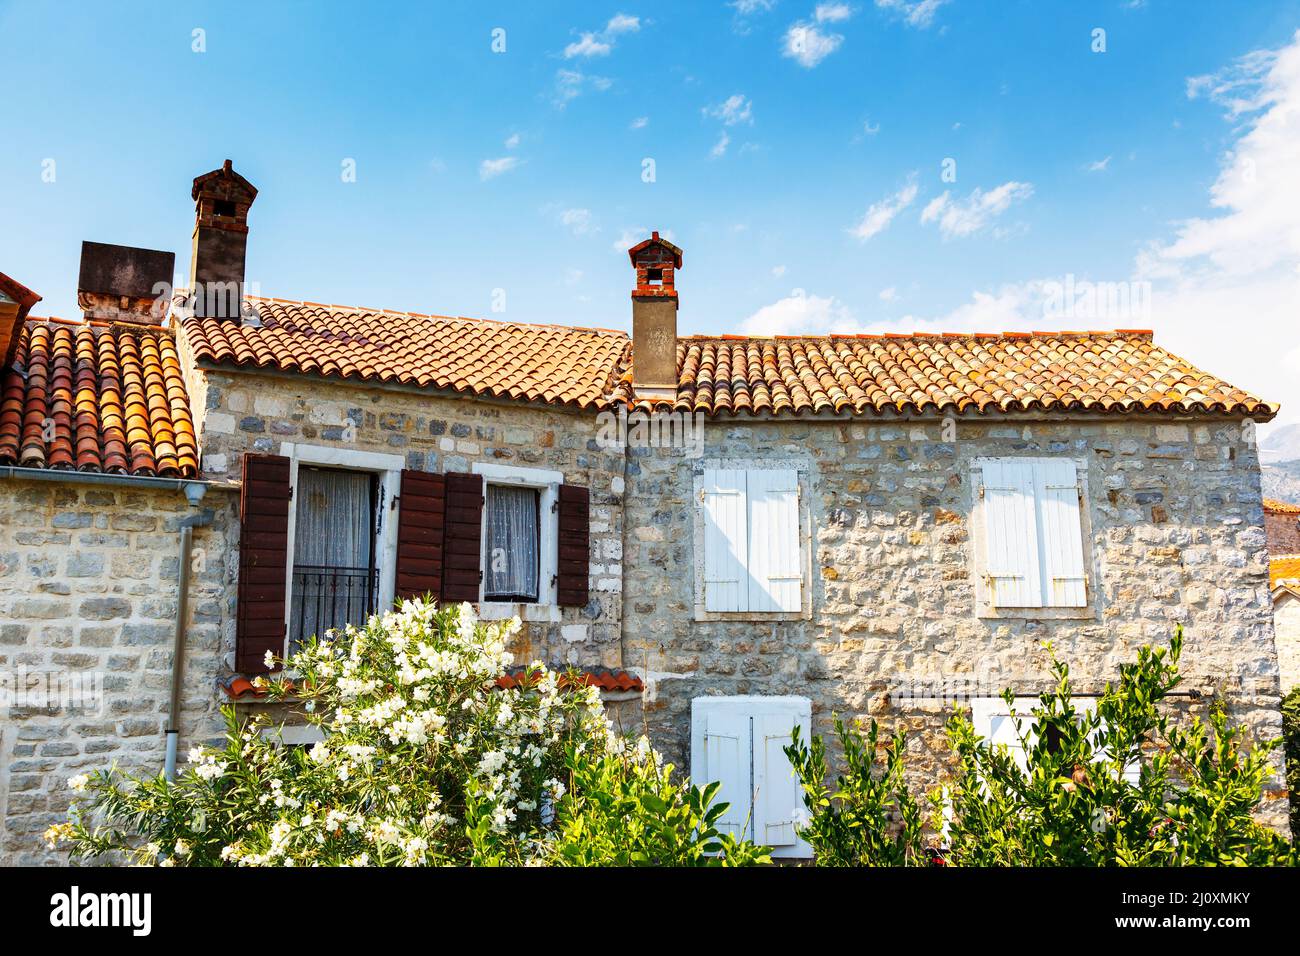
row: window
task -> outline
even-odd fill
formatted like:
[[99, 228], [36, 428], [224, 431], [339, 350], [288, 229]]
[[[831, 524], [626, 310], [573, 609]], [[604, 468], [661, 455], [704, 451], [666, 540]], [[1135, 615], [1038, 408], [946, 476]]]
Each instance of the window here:
[[701, 476], [699, 496], [702, 530], [702, 575], [697, 588], [697, 612], [745, 614], [796, 613], [802, 612], [804, 551], [801, 532], [798, 473], [795, 469], [738, 469], [706, 468]]
[[233, 201], [217, 199], [213, 201], [213, 213], [215, 216], [232, 218], [236, 216], [236, 206]]
[[485, 535], [485, 554], [487, 558], [484, 574], [483, 598], [488, 601], [537, 602], [539, 597], [540, 551], [540, 491], [535, 488], [488, 484], [486, 490]]
[[783, 750], [790, 743], [793, 728], [798, 725], [807, 741], [810, 729], [810, 700], [800, 697], [741, 696], [696, 698], [692, 703], [691, 780], [700, 786], [715, 781], [721, 784], [717, 799], [730, 805], [718, 824], [720, 830], [772, 847], [774, 857], [811, 857], [811, 848], [795, 833], [795, 822], [804, 812], [800, 785]]
[[291, 652], [313, 636], [324, 636], [328, 630], [342, 628], [348, 624], [360, 625], [377, 610], [378, 582], [375, 548], [377, 476], [372, 473], [318, 467], [300, 466], [295, 491], [295, 518], [289, 638]]
[[[1017, 730], [1017, 720], [1028, 744], [1032, 746], [1036, 740], [1033, 711], [1041, 702], [1038, 697], [1016, 697], [1014, 703], [1017, 717], [1012, 717], [1006, 701], [1000, 698], [976, 698], [971, 701], [972, 711], [971, 719], [976, 733], [985, 738], [989, 745], [1004, 745], [1022, 771], [1027, 769], [1027, 759], [1024, 745]], [[1080, 714], [1092, 714], [1096, 708], [1096, 698], [1075, 698], [1072, 704]], [[1140, 762], [1134, 761], [1124, 768], [1124, 779], [1136, 786], [1140, 775]], [[1047, 730], [1049, 752], [1060, 748], [1061, 728], [1049, 726]]]
[[287, 652], [291, 653], [313, 636], [324, 637], [328, 630], [363, 624], [372, 614], [392, 606], [395, 579], [396, 523], [388, 518], [400, 485], [403, 457], [341, 448], [284, 443], [280, 452], [289, 459], [290, 496], [289, 509], [285, 615]]
[[982, 536], [981, 606], [986, 610], [1029, 608], [1082, 608], [1088, 606], [1083, 527], [1083, 494], [1075, 461], [1061, 459], [999, 458], [978, 462], [981, 522], [976, 537]]
[[484, 504], [482, 522], [481, 601], [487, 604], [529, 604], [549, 609], [557, 606], [557, 586], [559, 489], [563, 482], [563, 474], [557, 471], [476, 462], [472, 470], [484, 478]]

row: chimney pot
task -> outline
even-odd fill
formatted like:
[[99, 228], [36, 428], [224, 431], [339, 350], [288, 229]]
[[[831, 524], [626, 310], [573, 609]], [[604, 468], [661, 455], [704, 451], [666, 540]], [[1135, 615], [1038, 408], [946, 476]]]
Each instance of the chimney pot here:
[[657, 230], [652, 236], [629, 249], [629, 256], [635, 271], [636, 283], [632, 292], [633, 314], [633, 386], [639, 398], [654, 401], [672, 401], [676, 399], [678, 377], [676, 352], [678, 295], [675, 286], [675, 272], [682, 267], [682, 249], [661, 238]]
[[190, 278], [191, 296], [190, 303], [196, 316], [240, 320], [244, 295], [248, 213], [257, 195], [257, 189], [233, 169], [232, 160], [226, 159], [220, 168], [195, 178], [192, 189], [196, 218], [193, 236]]

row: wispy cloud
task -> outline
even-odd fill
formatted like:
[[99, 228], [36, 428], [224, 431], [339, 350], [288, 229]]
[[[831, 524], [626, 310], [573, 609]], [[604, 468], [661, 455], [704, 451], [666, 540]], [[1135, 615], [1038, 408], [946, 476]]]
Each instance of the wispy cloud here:
[[941, 234], [945, 240], [970, 236], [983, 230], [995, 219], [1016, 203], [1026, 199], [1033, 194], [1032, 184], [1014, 181], [1010, 181], [986, 192], [976, 187], [965, 200], [953, 200], [948, 190], [925, 206], [920, 220], [924, 225], [933, 222], [938, 224]]
[[814, 19], [818, 22], [843, 22], [851, 18], [854, 10], [846, 3], [834, 2], [818, 3], [814, 13]]
[[647, 126], [649, 122], [649, 117], [645, 116], [635, 118], [629, 125], [629, 128], [634, 130], [643, 128]]
[[560, 69], [556, 73], [555, 85], [552, 95], [552, 102], [558, 109], [564, 109], [568, 103], [588, 91], [602, 92], [612, 87], [612, 80], [607, 77], [584, 73], [578, 70]]
[[898, 214], [906, 208], [916, 199], [918, 189], [914, 173], [905, 185], [895, 193], [869, 206], [861, 220], [848, 231], [863, 243], [884, 231]]
[[593, 215], [588, 208], [565, 208], [559, 210], [556, 217], [558, 222], [576, 236], [583, 236], [592, 235], [599, 232], [599, 227], [595, 224]]
[[875, 0], [877, 7], [893, 14], [911, 26], [924, 29], [930, 26], [938, 9], [950, 0]]
[[731, 96], [721, 103], [710, 107], [705, 107], [701, 110], [704, 115], [718, 119], [726, 126], [732, 126], [744, 123], [752, 125], [753, 121], [752, 110], [752, 101], [748, 99], [742, 94], [737, 93]]
[[1106, 172], [1113, 156], [1109, 155], [1103, 159], [1090, 163], [1086, 169], [1090, 172]]
[[504, 142], [505, 148], [511, 150], [515, 149], [520, 145], [521, 139], [520, 134], [516, 133], [512, 133]]
[[900, 297], [895, 286], [891, 286], [881, 290], [878, 296], [879, 300], [886, 303], [898, 301]]
[[639, 17], [625, 15], [620, 13], [610, 19], [602, 30], [580, 33], [579, 39], [567, 45], [562, 53], [566, 59], [580, 58], [609, 55], [615, 45], [619, 36], [626, 33], [634, 33], [639, 31], [641, 25]]
[[497, 177], [518, 167], [522, 161], [516, 155], [492, 159], [484, 159], [479, 166], [479, 177], [481, 181], [486, 181]]
[[726, 130], [722, 130], [718, 140], [710, 151], [710, 157], [714, 159], [720, 158], [725, 154], [730, 143], [730, 137]]
[[825, 32], [815, 23], [800, 21], [790, 26], [783, 37], [782, 56], [793, 59], [805, 68], [812, 69], [840, 47], [844, 39], [841, 34]]

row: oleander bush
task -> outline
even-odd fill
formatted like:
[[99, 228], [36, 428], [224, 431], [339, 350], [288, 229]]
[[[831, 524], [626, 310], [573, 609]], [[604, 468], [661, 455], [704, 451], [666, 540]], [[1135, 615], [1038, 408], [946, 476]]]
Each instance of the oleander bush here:
[[439, 607], [427, 601], [405, 601], [398, 609], [301, 648], [266, 685], [269, 700], [296, 699], [325, 737], [308, 750], [279, 746], [277, 731], [264, 716], [242, 722], [227, 708], [225, 745], [222, 749], [195, 748], [177, 780], [123, 776], [112, 768], [72, 778], [69, 785], [83, 795], [65, 823], [49, 828], [47, 841], [68, 847], [73, 858], [132, 861], [166, 866], [267, 865], [740, 865], [767, 862], [767, 851], [716, 831], [725, 806], [714, 800], [718, 788], [678, 784], [645, 739], [636, 744], [612, 732], [597, 691], [536, 664], [506, 689], [497, 684], [513, 661], [505, 646], [519, 620], [487, 624], [476, 620], [471, 605]]
[[960, 710], [947, 722], [947, 734], [957, 762], [952, 779], [929, 795], [935, 848], [924, 851], [915, 802], [903, 786], [903, 735], [878, 748], [879, 731], [874, 721], [863, 732], [836, 724], [847, 763], [833, 790], [827, 787], [821, 740], [804, 746], [796, 733], [788, 752], [800, 780], [809, 817], [799, 832], [813, 847], [819, 865], [898, 865], [934, 862], [962, 866], [1090, 866], [1295, 865], [1295, 851], [1283, 837], [1253, 819], [1278, 741], [1249, 744], [1243, 727], [1231, 725], [1221, 707], [1213, 704], [1207, 717], [1179, 723], [1160, 706], [1180, 683], [1181, 627], [1166, 648], [1140, 648], [1136, 662], [1122, 666], [1118, 686], [1109, 686], [1092, 710], [1074, 703], [1067, 664], [1052, 658], [1056, 684], [1029, 713], [1015, 714], [1013, 693], [1005, 693], [1023, 748], [1023, 765], [1006, 746], [990, 747]]
[[1293, 841], [1300, 841], [1300, 687], [1295, 687], [1284, 699], [1282, 708], [1284, 729], [1285, 755], [1290, 803], [1290, 822]]

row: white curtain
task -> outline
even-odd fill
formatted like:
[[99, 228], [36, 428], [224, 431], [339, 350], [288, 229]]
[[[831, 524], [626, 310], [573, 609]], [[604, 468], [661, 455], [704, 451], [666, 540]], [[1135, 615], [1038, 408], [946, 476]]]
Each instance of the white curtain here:
[[291, 614], [291, 638], [294, 645], [314, 635], [323, 637], [326, 631], [349, 623], [361, 624], [374, 609], [377, 580], [371, 559], [373, 544], [373, 477], [367, 473], [300, 466], [294, 495], [296, 507], [294, 546], [294, 567]]
[[537, 601], [539, 594], [539, 495], [538, 489], [488, 485], [486, 499], [486, 525], [484, 595], [487, 600]]

